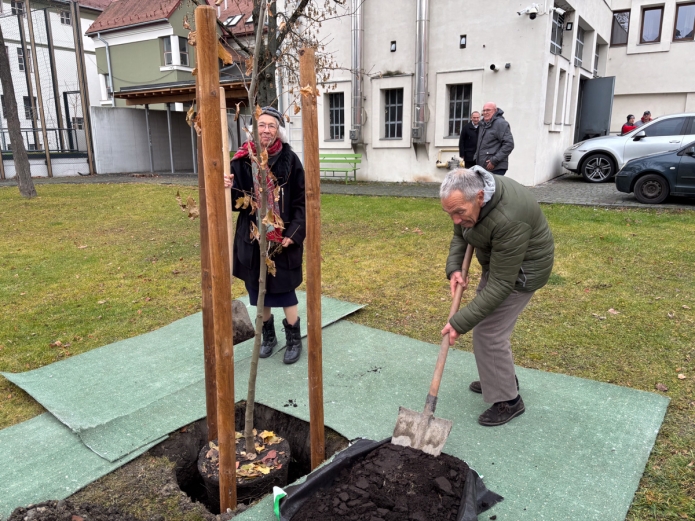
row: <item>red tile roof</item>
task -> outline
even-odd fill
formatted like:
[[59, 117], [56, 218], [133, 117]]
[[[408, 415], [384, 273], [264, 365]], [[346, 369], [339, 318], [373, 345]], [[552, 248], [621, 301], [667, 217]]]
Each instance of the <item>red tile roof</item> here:
[[[246, 24], [246, 22], [252, 14], [253, 8], [253, 0], [222, 0], [220, 5], [215, 8], [219, 8], [218, 13], [218, 18], [224, 23], [232, 19], [237, 15], [242, 15], [239, 21], [233, 26], [226, 26], [237, 36], [239, 36], [253, 33], [253, 23]], [[207, 0], [210, 5], [215, 6], [215, 0]]]
[[[99, 16], [86, 32], [87, 35], [102, 31], [110, 30], [118, 28], [160, 20], [168, 19], [176, 8], [180, 5], [181, 0], [113, 0]], [[92, 2], [99, 2], [103, 3], [107, 0], [88, 0]]]

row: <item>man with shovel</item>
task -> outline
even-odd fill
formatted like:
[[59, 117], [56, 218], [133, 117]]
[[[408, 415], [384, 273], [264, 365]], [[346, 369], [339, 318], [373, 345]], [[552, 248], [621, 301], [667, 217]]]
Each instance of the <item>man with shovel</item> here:
[[473, 300], [453, 315], [442, 331], [442, 335], [449, 334], [450, 346], [461, 335], [473, 330], [473, 347], [480, 380], [472, 382], [469, 387], [472, 392], [482, 393], [484, 402], [494, 404], [478, 417], [478, 422], [485, 426], [503, 425], [524, 412], [524, 402], [519, 394], [510, 341], [510, 337], [517, 319], [536, 291], [546, 284], [552, 270], [554, 255], [554, 240], [545, 217], [531, 192], [510, 178], [494, 175], [477, 165], [470, 169], [457, 169], [448, 173], [440, 188], [441, 206], [454, 222], [454, 231], [446, 266], [446, 273], [450, 281], [452, 296], [458, 284], [467, 289], [468, 277], [462, 277], [461, 266], [468, 244], [472, 245], [482, 269], [482, 275]]

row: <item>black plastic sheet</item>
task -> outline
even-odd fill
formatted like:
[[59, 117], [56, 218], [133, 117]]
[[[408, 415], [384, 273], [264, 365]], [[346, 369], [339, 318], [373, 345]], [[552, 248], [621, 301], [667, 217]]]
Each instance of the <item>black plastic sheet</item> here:
[[[357, 441], [336, 456], [332, 462], [312, 472], [302, 484], [290, 486], [285, 489], [287, 496], [281, 500], [280, 507], [281, 521], [290, 521], [303, 505], [308, 500], [317, 492], [322, 489], [330, 486], [343, 469], [352, 467], [357, 461], [382, 445], [390, 442], [390, 438], [380, 441], [362, 439]], [[484, 512], [503, 499], [503, 497], [487, 489], [479, 475], [474, 470], [470, 469], [465, 482], [456, 521], [478, 521], [478, 514]]]

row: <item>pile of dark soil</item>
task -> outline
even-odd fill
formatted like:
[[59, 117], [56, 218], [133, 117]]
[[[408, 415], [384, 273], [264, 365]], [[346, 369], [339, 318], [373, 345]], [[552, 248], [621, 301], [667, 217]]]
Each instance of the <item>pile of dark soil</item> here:
[[465, 481], [468, 474], [468, 465], [463, 461], [446, 454], [435, 457], [413, 449], [385, 443], [348, 469], [344, 469], [330, 486], [319, 491], [292, 517], [292, 521], [400, 521], [404, 520], [423, 521], [455, 520], [459, 509]]
[[127, 514], [114, 507], [107, 507], [99, 505], [87, 504], [76, 505], [68, 500], [60, 501], [48, 501], [26, 507], [16, 508], [7, 521], [30, 521], [34, 520], [39, 521], [139, 521], [134, 517]]

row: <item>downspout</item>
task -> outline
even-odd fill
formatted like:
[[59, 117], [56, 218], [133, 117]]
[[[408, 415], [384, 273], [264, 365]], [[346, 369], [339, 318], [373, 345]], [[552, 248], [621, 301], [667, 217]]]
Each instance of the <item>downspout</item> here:
[[428, 38], [429, 26], [428, 5], [430, 0], [417, 0], [416, 37], [415, 89], [414, 104], [414, 119], [412, 131], [413, 143], [426, 144], [427, 101], [428, 93], [428, 49], [429, 43]]
[[352, 72], [351, 83], [352, 107], [352, 123], [350, 133], [350, 139], [353, 145], [361, 144], [363, 140], [362, 130], [363, 122], [362, 67], [363, 39], [364, 34], [363, 25], [363, 0], [352, 0], [352, 13], [351, 68]]
[[99, 32], [97, 32], [97, 39], [102, 42], [105, 46], [106, 50], [107, 66], [109, 74], [109, 83], [108, 87], [110, 87], [111, 93], [111, 105], [115, 108], [115, 100], [113, 84], [113, 76], [111, 63], [110, 56], [110, 48], [108, 42], [101, 37]]

